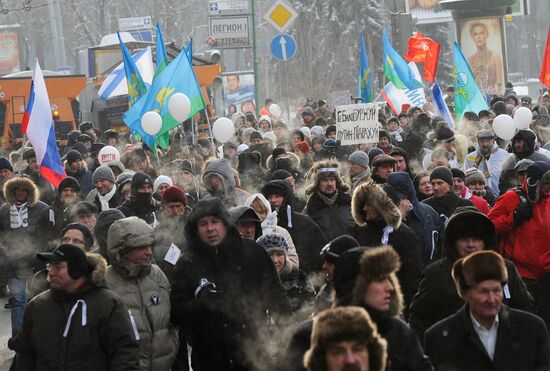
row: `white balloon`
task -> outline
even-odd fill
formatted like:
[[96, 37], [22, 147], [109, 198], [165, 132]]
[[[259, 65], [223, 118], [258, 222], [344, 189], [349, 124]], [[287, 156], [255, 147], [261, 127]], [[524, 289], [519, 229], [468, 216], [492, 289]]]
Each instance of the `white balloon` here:
[[168, 105], [168, 109], [170, 114], [173, 118], [179, 122], [185, 121], [188, 117], [191, 111], [191, 103], [188, 97], [184, 94], [179, 92], [174, 94], [169, 98]]
[[111, 161], [118, 160], [120, 160], [120, 154], [118, 150], [114, 147], [112, 146], [104, 146], [98, 153], [98, 161], [101, 165], [105, 165]]
[[153, 111], [149, 111], [144, 114], [141, 120], [141, 124], [143, 129], [147, 134], [152, 135], [156, 135], [160, 130], [162, 126], [162, 117], [157, 112]]
[[213, 125], [212, 130], [214, 138], [219, 142], [224, 143], [232, 139], [235, 133], [234, 123], [230, 119], [223, 117], [221, 117], [216, 120]]
[[494, 119], [492, 127], [495, 134], [500, 138], [504, 140], [511, 140], [515, 134], [516, 128], [514, 121], [510, 116], [505, 114], [501, 114]]
[[281, 116], [282, 111], [280, 106], [276, 104], [272, 104], [269, 106], [269, 110], [270, 114], [274, 116], [275, 117], [280, 118]]
[[527, 129], [528, 129], [531, 122], [533, 118], [533, 115], [530, 109], [526, 107], [519, 107], [514, 113], [514, 118], [513, 118], [515, 125], [518, 130]]

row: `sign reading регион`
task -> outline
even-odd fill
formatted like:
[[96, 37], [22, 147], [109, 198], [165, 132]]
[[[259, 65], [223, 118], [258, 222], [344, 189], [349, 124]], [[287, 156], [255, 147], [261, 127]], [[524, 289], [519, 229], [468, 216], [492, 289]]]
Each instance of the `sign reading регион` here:
[[378, 108], [372, 104], [352, 104], [354, 105], [337, 106], [335, 111], [336, 121], [336, 139], [340, 141], [341, 145], [351, 145], [358, 144], [377, 143], [379, 135], [378, 122]]

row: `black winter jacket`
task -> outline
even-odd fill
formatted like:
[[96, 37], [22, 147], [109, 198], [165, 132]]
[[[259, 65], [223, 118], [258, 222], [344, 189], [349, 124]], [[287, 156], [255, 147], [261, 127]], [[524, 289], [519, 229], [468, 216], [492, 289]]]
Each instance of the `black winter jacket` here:
[[343, 192], [339, 192], [333, 205], [326, 204], [316, 191], [310, 197], [306, 206], [305, 213], [323, 230], [328, 241], [330, 241], [342, 235], [350, 234], [355, 224], [351, 212], [351, 196], [347, 193]]

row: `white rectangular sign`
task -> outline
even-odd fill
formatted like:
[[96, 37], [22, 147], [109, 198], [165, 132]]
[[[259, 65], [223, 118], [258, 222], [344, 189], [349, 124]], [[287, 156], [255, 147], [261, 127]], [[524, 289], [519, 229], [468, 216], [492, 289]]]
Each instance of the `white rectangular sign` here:
[[119, 19], [119, 31], [128, 31], [147, 30], [152, 28], [152, 21], [150, 16], [143, 16], [145, 17], [122, 18]]
[[352, 104], [354, 105], [337, 106], [335, 111], [336, 121], [336, 139], [340, 141], [342, 145], [348, 145], [372, 143], [377, 143], [379, 135], [378, 120], [378, 108], [372, 104]]
[[236, 15], [249, 14], [250, 12], [249, 0], [209, 0], [209, 15], [217, 16], [224, 15]]
[[213, 17], [209, 18], [209, 23], [210, 35], [216, 40], [218, 48], [243, 48], [251, 46], [251, 38], [250, 17], [246, 16], [241, 17]]

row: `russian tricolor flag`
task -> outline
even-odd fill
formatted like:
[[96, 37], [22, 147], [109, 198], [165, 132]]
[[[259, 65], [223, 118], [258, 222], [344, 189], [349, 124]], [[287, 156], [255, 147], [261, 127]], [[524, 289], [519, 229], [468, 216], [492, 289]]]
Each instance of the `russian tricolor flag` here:
[[37, 58], [33, 76], [29, 99], [24, 115], [22, 125], [22, 133], [27, 135], [28, 140], [32, 144], [36, 157], [37, 162], [40, 166], [40, 174], [57, 188], [61, 180], [66, 176], [60, 157], [56, 143], [55, 130], [48, 96], [45, 81]]

